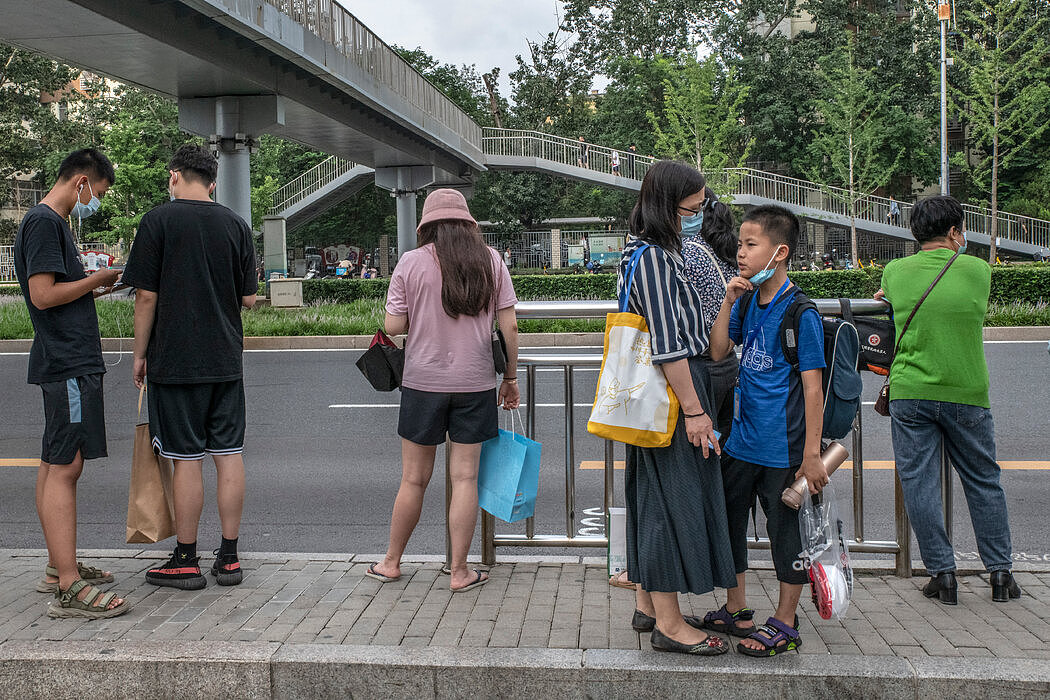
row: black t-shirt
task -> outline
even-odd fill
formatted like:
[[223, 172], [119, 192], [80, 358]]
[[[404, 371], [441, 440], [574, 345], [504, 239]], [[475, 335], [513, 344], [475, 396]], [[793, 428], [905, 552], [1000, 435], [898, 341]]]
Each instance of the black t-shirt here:
[[147, 375], [149, 380], [161, 383], [204, 383], [236, 380], [242, 377], [243, 332], [240, 313], [241, 298], [257, 292], [255, 251], [251, 231], [242, 218], [226, 207], [214, 202], [178, 199], [155, 208], [142, 217], [122, 279], [129, 286], [157, 293], [156, 315], [147, 350]]
[[34, 337], [28, 364], [28, 383], [39, 384], [105, 372], [96, 309], [91, 291], [69, 303], [47, 309], [39, 309], [32, 303], [28, 283], [31, 276], [42, 273], [54, 273], [56, 283], [73, 282], [85, 278], [86, 274], [67, 222], [46, 204], [38, 204], [29, 210], [21, 222], [15, 238], [14, 251], [16, 273], [34, 328]]

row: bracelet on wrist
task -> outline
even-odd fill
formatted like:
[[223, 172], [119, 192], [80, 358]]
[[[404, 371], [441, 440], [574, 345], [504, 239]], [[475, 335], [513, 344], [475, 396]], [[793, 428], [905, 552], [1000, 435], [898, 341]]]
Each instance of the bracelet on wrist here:
[[516, 377], [506, 378], [508, 377], [503, 377], [503, 381], [505, 382], [512, 383], [517, 383], [518, 379]]
[[693, 414], [683, 413], [684, 417], [687, 418], [696, 418], [705, 415], [705, 411], [701, 411], [701, 412]]

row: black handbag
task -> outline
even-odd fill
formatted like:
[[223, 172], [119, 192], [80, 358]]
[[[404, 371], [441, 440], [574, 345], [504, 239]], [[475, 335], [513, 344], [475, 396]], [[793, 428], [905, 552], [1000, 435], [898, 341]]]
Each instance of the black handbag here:
[[405, 359], [404, 350], [400, 348], [382, 331], [378, 331], [373, 338], [369, 347], [355, 363], [370, 384], [378, 391], [393, 391], [401, 386]]
[[865, 370], [884, 376], [888, 375], [893, 359], [891, 351], [895, 343], [895, 326], [893, 320], [867, 317], [853, 317], [850, 299], [840, 298], [839, 302], [843, 319], [855, 327], [858, 333], [860, 347], [858, 369]]
[[492, 336], [492, 352], [496, 374], [505, 374], [508, 359], [507, 354], [505, 337], [499, 328], [494, 328]]

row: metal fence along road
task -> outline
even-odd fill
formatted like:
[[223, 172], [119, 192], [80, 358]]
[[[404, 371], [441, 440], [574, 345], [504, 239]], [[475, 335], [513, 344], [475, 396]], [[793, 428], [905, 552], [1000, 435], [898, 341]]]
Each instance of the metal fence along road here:
[[0, 281], [8, 282], [16, 280], [14, 260], [14, 246], [0, 246]]
[[[481, 520], [482, 562], [488, 564], [495, 563], [495, 547], [517, 546], [536, 547], [606, 547], [608, 543], [606, 536], [576, 534], [576, 481], [574, 368], [599, 367], [603, 356], [599, 354], [520, 355], [519, 367], [524, 368], [527, 377], [524, 400], [526, 407], [526, 436], [535, 439], [536, 417], [535, 387], [537, 368], [562, 368], [564, 381], [564, 418], [565, 534], [536, 534], [534, 518], [527, 518], [525, 535], [496, 533], [495, 517], [483, 512]], [[861, 413], [858, 409], [852, 433], [853, 539], [849, 544], [850, 551], [864, 553], [894, 554], [897, 576], [911, 576], [910, 524], [906, 513], [899, 479], [895, 479], [895, 538], [891, 540], [869, 540], [865, 533], [863, 430]], [[555, 302], [521, 302], [516, 308], [519, 319], [576, 318], [600, 318], [617, 310], [615, 301], [559, 301]], [[606, 440], [604, 452], [604, 486], [603, 507], [606, 512], [614, 503], [614, 443]], [[886, 304], [869, 299], [852, 300], [853, 313], [860, 315], [878, 315], [886, 312]], [[943, 479], [949, 468], [946, 460], [942, 459], [942, 480], [946, 483], [944, 505], [946, 522], [950, 529], [951, 498], [950, 479]], [[814, 300], [822, 315], [838, 315], [842, 311], [837, 299]], [[749, 548], [768, 549], [768, 539], [749, 540]]]

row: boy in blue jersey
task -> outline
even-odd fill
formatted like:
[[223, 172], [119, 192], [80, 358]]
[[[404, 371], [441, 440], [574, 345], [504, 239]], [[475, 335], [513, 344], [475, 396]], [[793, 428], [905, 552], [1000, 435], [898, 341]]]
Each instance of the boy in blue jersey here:
[[[772, 656], [801, 646], [796, 611], [807, 576], [802, 559], [797, 512], [780, 502], [781, 492], [800, 476], [807, 477], [812, 493], [818, 493], [829, 480], [820, 458], [823, 409], [822, 374], [824, 363], [822, 322], [814, 309], [802, 312], [797, 329], [798, 372], [783, 355], [780, 326], [797, 290], [787, 276], [787, 265], [798, 242], [800, 227], [797, 217], [784, 207], [762, 206], [751, 210], [741, 221], [737, 260], [741, 276], [732, 279], [710, 337], [711, 358], [717, 361], [729, 355], [735, 345], [743, 345], [731, 436], [724, 447], [722, 467], [730, 537], [739, 586], [727, 591], [727, 605], [704, 616], [707, 629], [744, 637], [737, 649], [748, 656]], [[747, 531], [748, 515], [757, 497], [765, 514], [773, 561], [780, 586], [778, 608], [765, 624], [757, 628], [752, 621], [753, 611], [746, 607]], [[756, 290], [743, 309], [740, 298], [750, 290]]]

